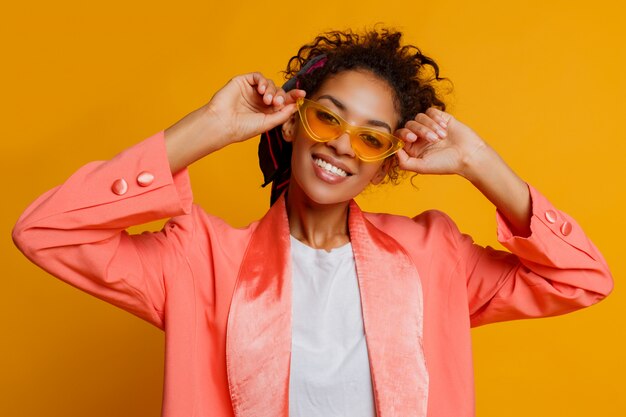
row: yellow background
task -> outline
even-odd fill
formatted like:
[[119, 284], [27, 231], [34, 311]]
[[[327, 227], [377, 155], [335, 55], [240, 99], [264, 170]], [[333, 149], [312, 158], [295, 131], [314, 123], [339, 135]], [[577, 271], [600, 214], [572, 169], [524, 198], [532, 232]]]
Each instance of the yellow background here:
[[[407, 40], [438, 60], [444, 76], [451, 78], [456, 88], [448, 100], [452, 113], [475, 129], [527, 180], [579, 221], [604, 254], [617, 281], [613, 295], [599, 305], [562, 317], [491, 325], [473, 330], [478, 416], [626, 416], [625, 301], [620, 278], [625, 274], [626, 189], [625, 179], [626, 15], [617, 1], [482, 1], [442, 0], [426, 2], [353, 0], [336, 2], [186, 1], [39, 1], [2, 6], [0, 30], [2, 131], [2, 260], [5, 264], [0, 295], [0, 416], [158, 416], [160, 408], [163, 364], [163, 333], [140, 320], [48, 276], [21, 256], [10, 241], [10, 230], [18, 215], [36, 196], [60, 182], [86, 161], [109, 158], [124, 148], [168, 126], [207, 101], [218, 88], [235, 74], [257, 70], [275, 78], [299, 46], [321, 31], [334, 28], [361, 27], [380, 22], [405, 30]], [[235, 225], [243, 225], [265, 213], [269, 190], [261, 189], [255, 140], [226, 149], [192, 166], [196, 202]], [[408, 184], [382, 187], [360, 198], [363, 208], [411, 215], [430, 207], [448, 211], [462, 229], [483, 244], [495, 244], [494, 208], [463, 179], [418, 177], [416, 190]]]

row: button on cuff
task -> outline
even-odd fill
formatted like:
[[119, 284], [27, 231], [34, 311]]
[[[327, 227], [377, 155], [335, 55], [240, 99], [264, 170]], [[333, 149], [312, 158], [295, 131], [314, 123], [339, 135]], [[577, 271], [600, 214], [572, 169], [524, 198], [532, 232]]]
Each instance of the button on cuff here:
[[545, 213], [545, 217], [548, 222], [552, 224], [554, 224], [555, 223], [557, 219], [557, 215], [555, 211], [553, 210], [547, 210]]
[[121, 178], [114, 181], [111, 187], [112, 192], [120, 196], [125, 194], [128, 190], [128, 184], [125, 179]]
[[139, 186], [144, 187], [148, 186], [153, 183], [154, 179], [155, 178], [153, 174], [147, 171], [143, 171], [138, 175], [136, 180]]
[[560, 229], [561, 233], [565, 236], [567, 236], [571, 233], [572, 229], [572, 225], [570, 222], [566, 221], [561, 225]]

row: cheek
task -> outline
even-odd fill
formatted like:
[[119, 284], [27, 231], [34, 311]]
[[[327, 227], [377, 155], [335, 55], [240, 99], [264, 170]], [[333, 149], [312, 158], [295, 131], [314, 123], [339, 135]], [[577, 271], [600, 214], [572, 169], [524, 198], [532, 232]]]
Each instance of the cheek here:
[[292, 143], [291, 169], [292, 175], [296, 173], [303, 175], [303, 171], [311, 169], [310, 165], [311, 161], [311, 147], [314, 143], [306, 138], [296, 134]]
[[379, 161], [377, 162], [369, 162], [371, 163], [362, 162], [361, 168], [361, 172], [363, 175], [363, 177], [366, 177], [368, 182], [374, 179], [378, 176], [385, 172], [384, 167], [384, 161]]
[[293, 152], [292, 161], [309, 162], [311, 158], [312, 153], [320, 151], [325, 152], [324, 147], [329, 146], [328, 143], [317, 141], [309, 137], [304, 128], [300, 124], [294, 129], [293, 142], [292, 140]]
[[293, 137], [292, 146], [292, 161], [304, 160], [308, 156], [311, 145], [311, 141], [299, 134], [300, 133], [296, 130]]

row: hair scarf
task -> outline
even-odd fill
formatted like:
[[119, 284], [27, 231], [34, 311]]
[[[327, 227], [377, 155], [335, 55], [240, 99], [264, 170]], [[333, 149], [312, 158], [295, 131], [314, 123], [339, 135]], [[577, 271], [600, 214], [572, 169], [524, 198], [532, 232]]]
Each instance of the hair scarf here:
[[[259, 165], [262, 171], [264, 178], [263, 188], [272, 182], [270, 201], [270, 206], [274, 203], [282, 193], [288, 186], [291, 174], [291, 163], [292, 147], [291, 143], [285, 141], [282, 135], [282, 126], [279, 125], [263, 133], [261, 136], [258, 148]], [[296, 75], [283, 84], [282, 89], [286, 92], [299, 87], [299, 76], [310, 73], [319, 68], [323, 67], [327, 60], [326, 54], [321, 54], [309, 60], [300, 70]]]

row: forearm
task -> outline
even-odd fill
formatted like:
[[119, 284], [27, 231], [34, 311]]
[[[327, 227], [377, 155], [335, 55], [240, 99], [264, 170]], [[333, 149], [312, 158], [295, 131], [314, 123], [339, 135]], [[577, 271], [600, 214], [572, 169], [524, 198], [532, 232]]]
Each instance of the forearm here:
[[[193, 198], [188, 176], [184, 170], [172, 177], [164, 148], [163, 132], [159, 132], [123, 151], [110, 160], [88, 163], [75, 172], [62, 184], [47, 192], [34, 201], [20, 217], [13, 230], [12, 237], [17, 247], [33, 262], [59, 278], [85, 291], [135, 314], [161, 327], [165, 285], [162, 281], [165, 274], [160, 269], [165, 247], [179, 245], [180, 240], [171, 237], [190, 228], [168, 226], [167, 232], [130, 236], [123, 230], [132, 226], [165, 218], [178, 216], [185, 220], [192, 211]], [[138, 181], [142, 174], [147, 174], [148, 181]], [[123, 183], [123, 187], [113, 186]]]
[[165, 142], [167, 155], [171, 171], [173, 174], [211, 153], [227, 145], [226, 139], [228, 135], [224, 128], [224, 124], [220, 122], [218, 115], [210, 111], [206, 105], [192, 112], [176, 123], [165, 130]]
[[527, 184], [510, 168], [494, 149], [486, 144], [478, 149], [472, 156], [465, 161], [462, 175], [472, 183], [488, 200], [492, 202], [507, 220], [515, 233], [519, 236], [526, 236], [530, 235], [531, 199]]
[[175, 173], [199, 159], [232, 143], [247, 140], [284, 123], [296, 110], [296, 100], [306, 94], [303, 90], [295, 89], [286, 94], [282, 89], [277, 89], [273, 82], [257, 72], [234, 77], [212, 97], [210, 102], [189, 114], [172, 126], [165, 130], [166, 151], [172, 174]]

